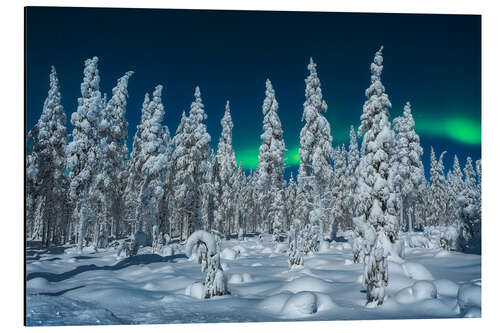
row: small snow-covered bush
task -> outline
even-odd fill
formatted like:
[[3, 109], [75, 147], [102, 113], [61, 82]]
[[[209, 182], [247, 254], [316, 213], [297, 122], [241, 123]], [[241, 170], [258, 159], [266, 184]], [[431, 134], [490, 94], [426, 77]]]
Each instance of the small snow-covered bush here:
[[134, 235], [131, 245], [131, 255], [136, 255], [141, 247], [150, 246], [151, 244], [151, 240], [146, 233], [140, 229], [139, 228]]
[[[426, 228], [423, 234], [418, 233], [427, 239], [426, 248], [442, 248], [448, 251], [453, 250], [460, 250], [461, 247], [460, 242], [460, 231], [457, 226], [453, 225], [447, 226], [432, 226]], [[411, 247], [417, 247], [416, 245]]]
[[118, 249], [116, 255], [119, 258], [125, 257], [129, 257], [131, 253], [130, 252], [130, 248], [128, 243], [124, 241], [118, 246]]
[[152, 249], [153, 253], [160, 253], [162, 248], [164, 244], [164, 240], [162, 236], [160, 235], [159, 230], [157, 225], [155, 225], [153, 226], [152, 235]]
[[98, 239], [97, 244], [97, 248], [107, 248], [109, 243], [107, 235], [103, 234], [101, 234]]
[[202, 266], [202, 272], [206, 272], [205, 280], [203, 284], [203, 297], [207, 298], [229, 294], [227, 286], [227, 282], [222, 269], [220, 261], [220, 257], [215, 236], [208, 232], [203, 230], [198, 230], [191, 235], [188, 239], [185, 248], [185, 253], [190, 258], [194, 251], [202, 248], [200, 262]]

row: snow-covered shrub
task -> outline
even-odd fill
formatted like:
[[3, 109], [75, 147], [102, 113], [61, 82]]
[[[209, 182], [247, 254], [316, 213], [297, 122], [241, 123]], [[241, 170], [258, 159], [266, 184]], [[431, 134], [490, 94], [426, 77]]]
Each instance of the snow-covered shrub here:
[[152, 231], [152, 243], [153, 253], [161, 253], [163, 248], [166, 243], [165, 242], [165, 238], [159, 232], [158, 226], [154, 224]]
[[353, 246], [352, 244], [353, 252], [353, 262], [356, 263], [363, 263], [364, 261], [364, 253], [362, 252], [363, 248], [363, 238], [362, 231], [361, 229], [357, 229], [355, 230], [355, 234], [353, 237]]
[[292, 223], [292, 227], [289, 233], [288, 261], [289, 267], [291, 269], [296, 266], [303, 266], [303, 241], [301, 233], [302, 227], [302, 222], [296, 218]]
[[103, 234], [101, 234], [98, 238], [97, 244], [97, 248], [104, 248], [108, 247], [109, 241], [107, 235]]
[[203, 230], [198, 230], [189, 237], [186, 243], [185, 252], [188, 257], [192, 255], [194, 250], [197, 250], [203, 247], [205, 249], [199, 253], [201, 253], [201, 258], [200, 262], [202, 266], [202, 272], [206, 272], [205, 280], [203, 284], [204, 290], [203, 294], [205, 299], [215, 296], [219, 296], [229, 294], [226, 278], [224, 275], [220, 262], [220, 257], [215, 236], [208, 232]]
[[456, 225], [450, 225], [448, 226], [431, 226], [427, 227], [423, 233], [413, 233], [407, 238], [408, 246], [413, 247], [436, 248], [442, 248], [448, 251], [453, 250], [460, 250], [461, 246], [460, 235], [460, 231]]
[[418, 234], [414, 233], [416, 234], [409, 234], [407, 238], [406, 239], [407, 246], [413, 248], [428, 248], [432, 247], [431, 244], [430, 238], [425, 237], [424, 235], [419, 233]]
[[136, 255], [141, 247], [149, 246], [151, 245], [151, 241], [150, 237], [148, 237], [146, 233], [140, 229], [136, 231], [132, 240], [131, 247], [131, 255]]
[[131, 253], [129, 245], [126, 241], [123, 241], [118, 247], [118, 249], [116, 255], [118, 258], [125, 257], [129, 257]]

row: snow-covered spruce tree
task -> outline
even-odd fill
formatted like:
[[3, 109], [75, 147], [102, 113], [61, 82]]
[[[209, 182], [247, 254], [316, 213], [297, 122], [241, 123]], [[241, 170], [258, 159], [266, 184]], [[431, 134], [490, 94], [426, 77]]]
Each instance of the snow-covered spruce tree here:
[[303, 229], [301, 220], [295, 219], [291, 222], [291, 226], [288, 235], [288, 259], [289, 269], [293, 269], [295, 267], [299, 267], [303, 265], [303, 246], [302, 231]]
[[[317, 211], [314, 215], [316, 224], [310, 227], [316, 231], [318, 240], [322, 238], [323, 229], [325, 221], [324, 202], [324, 197], [327, 191], [327, 185], [332, 177], [332, 161], [333, 155], [332, 140], [329, 121], [321, 114], [327, 111], [327, 105], [322, 96], [321, 85], [316, 69], [316, 65], [311, 57], [308, 67], [309, 75], [305, 80], [306, 83], [304, 108], [302, 118], [305, 123], [300, 134], [300, 145], [299, 152], [300, 156], [299, 177], [299, 188], [310, 188], [312, 192], [312, 208]], [[305, 226], [311, 223], [308, 216], [305, 222]], [[306, 215], [311, 215], [309, 210]], [[315, 245], [314, 251], [318, 248]]]
[[194, 251], [199, 251], [201, 255], [199, 259], [202, 266], [202, 272], [206, 272], [205, 279], [203, 285], [203, 292], [204, 298], [210, 298], [214, 296], [220, 296], [229, 294], [226, 278], [224, 275], [223, 270], [220, 264], [220, 257], [217, 246], [215, 236], [207, 231], [199, 230], [191, 234], [186, 242], [185, 251], [186, 255], [190, 258]]
[[392, 170], [394, 178], [394, 185], [399, 195], [401, 201], [399, 206], [400, 210], [400, 227], [406, 226], [408, 231], [412, 231], [414, 227], [415, 213], [415, 204], [421, 195], [419, 191], [423, 182], [425, 182], [424, 170], [421, 158], [423, 150], [420, 144], [420, 140], [414, 129], [415, 123], [412, 115], [410, 102], [407, 102], [404, 107], [403, 115], [394, 119], [393, 123], [396, 134], [396, 140], [394, 148], [394, 153], [392, 157]]
[[446, 215], [448, 199], [448, 194], [446, 180], [444, 174], [444, 169], [443, 158], [447, 151], [441, 153], [439, 160], [436, 160], [434, 149], [431, 146], [431, 156], [430, 161], [431, 165], [430, 172], [430, 202], [429, 215], [427, 218], [429, 224], [435, 226], [441, 226], [448, 225], [450, 221], [449, 217]]
[[363, 282], [367, 291], [367, 304], [374, 305], [379, 305], [383, 303], [388, 279], [387, 263], [386, 259], [389, 253], [388, 242], [396, 242], [397, 217], [396, 219], [395, 195], [391, 192], [390, 165], [390, 155], [394, 141], [394, 136], [389, 119], [389, 110], [391, 104], [383, 86], [381, 80], [383, 57], [382, 58], [382, 47], [376, 53], [371, 68], [371, 84], [365, 93], [367, 99], [364, 105], [358, 135], [363, 136], [362, 147], [362, 155], [358, 168], [359, 176], [356, 191], [356, 204], [358, 211], [358, 215], [353, 221], [356, 226], [357, 232], [363, 234], [363, 242], [361, 246], [364, 250], [364, 275]]
[[149, 93], [146, 93], [142, 106], [141, 113], [141, 121], [137, 126], [132, 145], [132, 149], [127, 167], [127, 183], [125, 193], [126, 219], [129, 223], [129, 231], [131, 235], [134, 234], [138, 226], [135, 220], [141, 186], [142, 174], [141, 170], [144, 163], [144, 153], [142, 152], [143, 146], [142, 139], [143, 125], [147, 120], [150, 117], [148, 108], [150, 101]]
[[205, 171], [205, 175], [204, 177], [205, 181], [202, 185], [202, 222], [203, 230], [210, 231], [214, 227], [215, 211], [215, 196], [216, 192], [215, 189], [216, 169], [217, 171], [215, 160], [215, 152], [211, 148], [210, 159], [210, 167]]
[[209, 143], [211, 139], [203, 122], [207, 118], [204, 108], [199, 87], [195, 87], [194, 100], [191, 105], [188, 117], [183, 116], [175, 137], [174, 142], [175, 147], [172, 158], [174, 162], [173, 171], [175, 172], [174, 185], [177, 219], [182, 225], [181, 238], [186, 238], [193, 232], [201, 228], [202, 216], [202, 185], [210, 180], [205, 179], [207, 174], [206, 170], [211, 167], [210, 162], [210, 150]]
[[286, 190], [285, 199], [285, 207], [286, 223], [285, 230], [291, 230], [293, 221], [295, 217], [295, 210], [297, 190], [297, 186], [293, 177], [293, 173], [291, 173]]
[[128, 136], [128, 123], [125, 117], [128, 94], [127, 88], [129, 79], [134, 72], [129, 71], [117, 80], [117, 84], [113, 89], [112, 97], [108, 102], [101, 115], [98, 128], [99, 132], [99, 152], [100, 156], [99, 160], [100, 166], [97, 168], [99, 172], [96, 176], [96, 188], [102, 201], [100, 204], [101, 209], [96, 215], [100, 228], [105, 231], [100, 237], [107, 238], [108, 235], [116, 235], [118, 230], [118, 225], [121, 220], [121, 213], [124, 206], [122, 199], [125, 181], [124, 176], [128, 154], [128, 149], [126, 143]]
[[477, 203], [477, 210], [479, 223], [481, 223], [482, 215], [482, 191], [481, 187], [482, 183], [482, 171], [481, 160], [476, 160], [476, 169], [477, 181], [476, 185]]
[[[28, 135], [33, 141], [27, 166], [28, 190], [28, 205], [30, 222], [36, 221], [33, 238], [41, 241], [43, 246], [48, 246], [53, 243], [61, 244], [66, 241], [67, 221], [63, 213], [66, 207], [66, 194], [68, 187], [68, 183], [65, 173], [65, 154], [67, 140], [66, 125], [66, 116], [61, 101], [61, 96], [57, 74], [53, 65], [49, 76], [50, 87], [40, 118], [35, 126]], [[33, 207], [38, 208], [33, 211]]]
[[[174, 204], [173, 207], [173, 219], [170, 221], [172, 232], [171, 236], [176, 235], [182, 238], [182, 228], [186, 221], [185, 220], [187, 217], [185, 207], [186, 203], [181, 200], [182, 195], [186, 195], [187, 186], [178, 187], [176, 181], [179, 173], [185, 173], [185, 168], [186, 162], [177, 164], [177, 159], [185, 160], [187, 156], [186, 148], [183, 144], [186, 137], [186, 129], [188, 118], [185, 112], [183, 110], [179, 124], [176, 130], [175, 136], [173, 138], [173, 143], [174, 149], [172, 153], [172, 162], [170, 170], [171, 170], [173, 191], [174, 194], [173, 199]], [[212, 174], [214, 174], [213, 170]], [[187, 177], [186, 173], [185, 177]]]
[[313, 198], [312, 200], [313, 191], [311, 185], [310, 177], [306, 176], [305, 168], [299, 168], [297, 178], [297, 187], [296, 194], [295, 205], [293, 213], [294, 218], [296, 218], [304, 222], [302, 225], [304, 229], [310, 225], [309, 216], [310, 212], [313, 208]]
[[348, 219], [350, 215], [349, 191], [348, 182], [349, 181], [347, 173], [347, 153], [343, 144], [340, 148], [335, 149], [334, 156], [334, 168], [333, 179], [331, 189], [331, 193], [332, 201], [330, 207], [331, 214], [330, 239], [334, 239], [336, 236], [336, 229], [345, 230], [350, 229], [352, 221]]
[[166, 174], [164, 178], [163, 195], [159, 203], [158, 214], [158, 223], [159, 231], [160, 235], [170, 237], [171, 231], [171, 221], [173, 218], [174, 201], [173, 182], [172, 166], [173, 162], [171, 157], [173, 153], [173, 141], [170, 136], [170, 133], [167, 126], [164, 126], [165, 149], [164, 156], [167, 156], [168, 158], [166, 169]]
[[236, 230], [238, 234], [238, 240], [244, 240], [246, 232], [246, 225], [244, 217], [244, 189], [246, 185], [246, 179], [241, 162], [237, 171], [234, 175], [232, 183], [234, 184], [235, 198], [235, 204], [234, 208], [235, 212], [234, 222], [235, 220], [234, 230]]
[[479, 226], [480, 228], [477, 201], [478, 196], [476, 182], [476, 173], [471, 158], [467, 156], [466, 164], [464, 170], [464, 186], [457, 200], [460, 210], [459, 228], [461, 232], [466, 245], [479, 231]]
[[141, 229], [151, 238], [153, 225], [159, 226], [159, 211], [160, 203], [164, 195], [164, 190], [167, 181], [168, 173], [168, 163], [170, 156], [167, 155], [170, 142], [170, 136], [167, 128], [162, 125], [165, 113], [161, 97], [163, 87], [158, 84], [153, 93], [153, 98], [147, 107], [148, 111], [145, 113], [150, 116], [144, 120], [141, 135], [142, 151], [143, 155], [140, 159], [144, 162], [139, 172], [142, 178], [141, 183], [141, 191], [139, 195], [139, 202], [136, 213], [136, 221], [141, 224]]
[[[94, 198], [94, 193], [91, 193], [91, 187], [98, 172], [99, 148], [98, 122], [101, 114], [103, 103], [99, 87], [100, 80], [98, 68], [98, 58], [94, 57], [85, 61], [84, 76], [81, 86], [81, 91], [82, 97], [78, 98], [78, 110], [71, 115], [71, 122], [74, 127], [72, 134], [72, 139], [67, 148], [67, 154], [70, 184], [70, 197], [76, 204], [77, 216], [81, 215], [81, 200], [82, 196], [86, 197], [87, 205], [91, 206]], [[91, 209], [89, 212], [89, 217], [84, 219], [80, 218], [78, 230], [78, 248], [81, 251], [86, 235], [88, 224], [93, 218]]]
[[273, 232], [273, 238], [276, 242], [279, 230], [281, 226], [284, 213], [284, 194], [285, 182], [283, 177], [284, 167], [284, 156], [283, 154], [286, 150], [283, 138], [283, 131], [281, 126], [281, 122], [277, 113], [278, 107], [278, 103], [275, 97], [275, 92], [269, 79], [267, 79], [265, 97], [262, 107], [262, 111], [264, 116], [263, 123], [263, 133], [261, 137], [262, 142], [259, 151], [258, 164], [257, 169], [258, 203], [262, 227], [260, 231]]
[[257, 229], [257, 214], [255, 214], [256, 208], [256, 201], [254, 200], [255, 184], [256, 180], [251, 169], [249, 173], [246, 177], [245, 185], [242, 190], [242, 214], [243, 224], [245, 228], [245, 233], [250, 232], [255, 232]]
[[355, 194], [357, 183], [357, 175], [356, 171], [359, 164], [360, 157], [357, 138], [355, 133], [354, 126], [351, 125], [350, 130], [350, 138], [349, 149], [347, 157], [347, 164], [346, 177], [348, 196], [348, 214], [347, 219], [348, 223], [347, 227], [351, 229], [353, 228], [352, 219], [356, 214], [355, 199]]
[[[30, 240], [40, 238], [41, 234], [38, 230], [42, 230], [41, 226], [37, 226], [35, 223], [36, 198], [38, 187], [38, 161], [36, 153], [32, 152], [30, 148], [28, 148], [28, 154], [26, 158], [26, 168], [25, 185], [26, 201], [25, 205], [26, 213], [26, 240]], [[30, 137], [28, 133], [28, 137], [27, 141], [29, 141]]]
[[453, 169], [448, 171], [447, 178], [447, 193], [448, 191], [447, 200], [447, 212], [445, 213], [453, 223], [459, 220], [460, 208], [457, 200], [461, 193], [464, 187], [463, 175], [458, 158], [455, 154], [454, 158]]
[[228, 238], [231, 232], [231, 225], [234, 224], [235, 214], [236, 194], [236, 184], [234, 183], [237, 170], [237, 166], [235, 154], [232, 145], [232, 133], [233, 123], [231, 118], [231, 114], [229, 101], [227, 100], [224, 115], [221, 121], [222, 129], [221, 136], [219, 140], [217, 152], [215, 159], [217, 173], [215, 176], [216, 197], [215, 214], [215, 220], [218, 227], [218, 231], [224, 234]]

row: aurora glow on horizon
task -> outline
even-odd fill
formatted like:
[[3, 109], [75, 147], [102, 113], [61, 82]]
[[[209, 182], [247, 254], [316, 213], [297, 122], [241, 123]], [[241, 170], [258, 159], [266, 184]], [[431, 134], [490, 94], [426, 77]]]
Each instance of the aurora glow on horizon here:
[[298, 150], [307, 63], [311, 55], [317, 64], [324, 98], [328, 104], [327, 117], [330, 121], [334, 145], [347, 144], [350, 124], [357, 128], [370, 77], [369, 67], [375, 51], [384, 44], [384, 70], [382, 79], [392, 104], [391, 117], [399, 116], [407, 99], [411, 103], [417, 131], [421, 138], [426, 167], [431, 144], [437, 151], [448, 150], [446, 164], [450, 165], [455, 153], [463, 164], [467, 155], [477, 159], [481, 158], [481, 17], [472, 15], [430, 15], [217, 11], [67, 8], [32, 7], [27, 10], [27, 79], [26, 130], [30, 130], [39, 118], [47, 91], [50, 66], [55, 65], [59, 75], [64, 106], [69, 120], [77, 105], [84, 60], [95, 55], [100, 59], [101, 90], [109, 95], [118, 77], [128, 70], [136, 71], [130, 81], [127, 113], [130, 145], [139, 120], [144, 93], [152, 91], [156, 83], [165, 85], [163, 100], [166, 112], [166, 124], [174, 135], [183, 109], [188, 111], [195, 85], [199, 84], [208, 117], [206, 122], [213, 148], [217, 147], [225, 101], [230, 100], [234, 125], [233, 142], [238, 162], [247, 169], [256, 167], [262, 130], [262, 104], [266, 77], [272, 81], [280, 107], [278, 111], [284, 132], [287, 163], [291, 170], [299, 164]]

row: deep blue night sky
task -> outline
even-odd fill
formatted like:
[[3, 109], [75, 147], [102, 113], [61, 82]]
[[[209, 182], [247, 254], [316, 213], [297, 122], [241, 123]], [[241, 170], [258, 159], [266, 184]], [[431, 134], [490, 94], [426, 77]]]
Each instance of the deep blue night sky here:
[[311, 55], [317, 64], [335, 144], [348, 143], [348, 131], [351, 124], [357, 128], [370, 76], [369, 68], [375, 51], [384, 44], [384, 70], [382, 79], [393, 106], [391, 116], [399, 116], [407, 99], [411, 102], [416, 124], [424, 149], [424, 165], [428, 168], [430, 145], [438, 151], [447, 150], [446, 164], [451, 165], [453, 154], [457, 154], [463, 167], [466, 155], [478, 160], [481, 155], [481, 17], [468, 15], [422, 15], [224, 11], [62, 8], [42, 8], [28, 7], [26, 14], [27, 89], [26, 114], [27, 130], [31, 129], [39, 118], [48, 89], [48, 76], [51, 64], [57, 68], [69, 127], [70, 114], [76, 110], [82, 77], [84, 60], [95, 55], [100, 58], [101, 91], [110, 94], [116, 80], [128, 70], [136, 71], [130, 81], [127, 114], [131, 142], [139, 119], [144, 95], [160, 83], [165, 86], [163, 98], [168, 128], [174, 134], [183, 110], [189, 111], [195, 85], [199, 85], [208, 116], [207, 125], [215, 149], [220, 133], [220, 123], [226, 99], [230, 100], [234, 125], [233, 141], [238, 160], [246, 167], [255, 167], [262, 128], [262, 104], [266, 77], [272, 81], [280, 107], [278, 113], [282, 122], [292, 171], [298, 147], [307, 64]]

